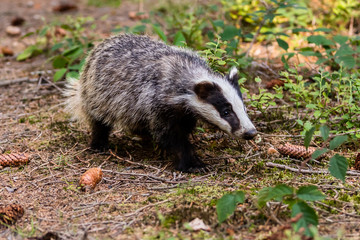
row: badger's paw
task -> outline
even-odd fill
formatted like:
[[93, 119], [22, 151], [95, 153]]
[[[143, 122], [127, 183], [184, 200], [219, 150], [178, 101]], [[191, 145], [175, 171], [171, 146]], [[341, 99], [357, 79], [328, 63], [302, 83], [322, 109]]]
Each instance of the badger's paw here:
[[188, 173], [204, 173], [209, 172], [209, 169], [208, 169], [206, 164], [202, 161], [196, 157], [190, 161], [183, 161], [178, 165], [177, 170]]

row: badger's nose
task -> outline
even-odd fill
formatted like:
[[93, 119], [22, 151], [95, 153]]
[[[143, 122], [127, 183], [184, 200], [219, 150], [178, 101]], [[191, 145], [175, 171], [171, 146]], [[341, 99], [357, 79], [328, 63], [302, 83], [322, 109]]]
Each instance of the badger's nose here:
[[252, 129], [244, 133], [242, 137], [246, 140], [250, 140], [254, 138], [257, 134], [257, 133], [256, 129]]

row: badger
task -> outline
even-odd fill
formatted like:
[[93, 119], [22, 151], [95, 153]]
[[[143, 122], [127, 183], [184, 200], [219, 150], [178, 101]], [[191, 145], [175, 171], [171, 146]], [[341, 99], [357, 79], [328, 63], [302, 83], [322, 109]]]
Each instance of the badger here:
[[190, 172], [196, 169], [202, 168], [206, 165], [197, 157], [188, 137], [196, 126], [197, 119], [201, 119], [216, 126], [228, 134], [238, 138], [251, 139], [257, 134], [256, 129], [247, 114], [238, 83], [238, 70], [234, 66], [226, 76], [211, 70], [206, 61], [195, 52], [191, 50], [168, 45], [158, 40], [154, 40], [147, 36], [127, 34], [121, 34], [107, 39], [95, 47], [88, 55], [79, 79], [70, 79], [65, 93], [67, 97], [66, 108], [75, 118], [83, 122], [87, 122], [91, 127], [91, 148], [102, 151], [107, 149], [109, 135], [113, 128], [117, 127], [135, 134], [151, 136], [161, 149], [174, 156], [175, 168], [184, 172]]

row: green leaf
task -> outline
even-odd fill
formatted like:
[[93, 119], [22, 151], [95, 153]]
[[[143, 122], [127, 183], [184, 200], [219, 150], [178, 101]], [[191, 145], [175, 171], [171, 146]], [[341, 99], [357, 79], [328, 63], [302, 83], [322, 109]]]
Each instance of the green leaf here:
[[22, 61], [37, 55], [43, 52], [42, 51], [42, 50], [37, 48], [35, 45], [30, 45], [32, 46], [27, 47], [22, 53], [17, 56], [16, 60], [18, 61]]
[[261, 189], [258, 194], [257, 199], [258, 205], [261, 207], [265, 206], [266, 202], [267, 202], [274, 199], [275, 200], [281, 202], [284, 196], [285, 196], [293, 194], [294, 189], [284, 184], [280, 184], [275, 187], [266, 187]]
[[287, 51], [289, 47], [288, 43], [283, 40], [279, 38], [276, 39], [276, 40], [279, 46], [286, 51]]
[[320, 128], [320, 132], [323, 139], [325, 141], [328, 139], [330, 130], [326, 125], [322, 125]]
[[66, 79], [72, 78], [79, 79], [79, 72], [75, 71], [71, 71], [66, 74]]
[[321, 53], [313, 51], [309, 51], [308, 50], [304, 51], [300, 51], [299, 53], [304, 56], [313, 56], [320, 57], [322, 56]]
[[35, 32], [30, 32], [26, 34], [21, 37], [20, 39], [23, 39], [30, 36], [35, 34]]
[[330, 160], [329, 173], [330, 171], [331, 175], [345, 182], [346, 171], [347, 171], [348, 166], [348, 162], [346, 158], [345, 157], [338, 154], [335, 154]]
[[302, 217], [294, 224], [295, 230], [295, 231], [299, 231], [302, 227], [303, 228], [305, 229], [305, 233], [307, 236], [311, 236], [311, 231], [310, 233], [309, 227], [310, 225], [317, 226], [318, 224], [318, 217], [314, 209], [309, 206], [306, 202], [300, 201], [299, 201], [292, 206], [292, 211], [291, 216], [294, 217], [298, 215], [298, 214], [302, 214]]
[[221, 198], [218, 201], [216, 207], [218, 218], [219, 223], [221, 223], [226, 220], [229, 216], [233, 214], [235, 210], [238, 203], [243, 203], [245, 199], [245, 195], [244, 192], [240, 191], [236, 191], [228, 194], [226, 194]]
[[348, 137], [349, 136], [345, 135], [343, 136], [337, 136], [333, 139], [330, 142], [329, 148], [332, 150], [333, 150], [342, 144], [347, 141]]
[[39, 36], [41, 37], [45, 36], [45, 35], [47, 32], [49, 28], [50, 27], [46, 26], [39, 32]]
[[264, 207], [269, 200], [271, 200], [272, 195], [270, 195], [270, 192], [274, 189], [271, 187], [264, 187], [266, 188], [262, 188], [259, 192], [257, 196], [257, 202], [260, 207]]
[[313, 36], [309, 36], [307, 39], [309, 43], [315, 43], [316, 45], [320, 45], [327, 46], [334, 45], [334, 43], [330, 40], [321, 35], [311, 35]]
[[73, 70], [80, 71], [82, 66], [81, 64], [75, 64], [67, 67], [69, 68], [67, 69]]
[[332, 32], [332, 29], [328, 28], [318, 28], [313, 31], [315, 32]]
[[63, 48], [64, 43], [60, 42], [61, 43], [57, 43], [53, 45], [50, 51], [51, 52], [53, 52], [61, 48], [62, 46]]
[[305, 32], [310, 32], [310, 30], [303, 28], [295, 28], [291, 31], [294, 33]]
[[68, 57], [76, 53], [80, 48], [80, 46], [73, 46], [75, 47], [70, 47], [72, 48], [66, 50], [61, 54], [64, 56], [68, 56]]
[[175, 34], [174, 38], [173, 43], [175, 46], [186, 46], [186, 40], [182, 32], [180, 31], [179, 31]]
[[306, 131], [304, 140], [304, 144], [306, 148], [306, 150], [309, 146], [312, 138], [315, 131], [315, 127], [312, 127], [310, 130]]
[[272, 198], [273, 199], [277, 201], [282, 201], [283, 197], [287, 196], [288, 195], [292, 195], [294, 191], [294, 189], [290, 187], [285, 184], [280, 184], [273, 188], [271, 192]]
[[226, 61], [221, 60], [217, 60], [217, 64], [218, 64], [222, 66], [226, 64]]
[[60, 70], [56, 71], [53, 78], [55, 82], [61, 79], [62, 79], [65, 74], [67, 70], [66, 68], [61, 68], [63, 69], [58, 69]]
[[335, 58], [335, 62], [339, 64], [343, 64], [343, 66], [349, 69], [354, 68], [354, 67], [356, 63], [355, 58], [351, 55], [347, 55], [345, 56], [341, 56], [337, 58]]
[[65, 30], [72, 31], [73, 31], [73, 27], [68, 24], [62, 24], [60, 27]]
[[227, 25], [227, 27], [226, 25], [222, 34], [220, 34], [221, 39], [225, 41], [228, 40], [232, 39], [236, 36], [240, 36], [241, 34], [241, 30], [232, 25]]
[[167, 38], [163, 31], [162, 32], [161, 28], [155, 25], [153, 25], [153, 29], [154, 31], [160, 38], [162, 40], [166, 43], [167, 42]]
[[313, 115], [315, 118], [319, 118], [321, 116], [322, 112], [320, 110], [316, 110], [313, 114]]
[[342, 45], [336, 52], [335, 57], [346, 56], [351, 55], [355, 52], [354, 51], [350, 46], [346, 45]]
[[321, 200], [325, 199], [325, 195], [320, 191], [318, 189], [316, 186], [311, 185], [309, 186], [303, 186], [298, 189], [296, 193], [297, 197], [300, 199], [307, 201], [314, 201]]
[[312, 159], [316, 159], [325, 153], [329, 151], [327, 148], [322, 148], [324, 149], [318, 149], [314, 151], [312, 155]]
[[68, 60], [62, 56], [58, 56], [54, 58], [52, 64], [55, 69], [65, 68], [68, 62]]
[[224, 21], [222, 20], [215, 20], [212, 22], [214, 26], [222, 28], [224, 28]]
[[[140, 24], [142, 25], [136, 25], [135, 27], [131, 28], [131, 32], [135, 34], [140, 34], [145, 32], [146, 30], [146, 25]], [[127, 30], [129, 30], [128, 28]]]
[[348, 38], [347, 36], [337, 35], [333, 37], [333, 39], [335, 42], [340, 44], [341, 45], [342, 45], [347, 42]]

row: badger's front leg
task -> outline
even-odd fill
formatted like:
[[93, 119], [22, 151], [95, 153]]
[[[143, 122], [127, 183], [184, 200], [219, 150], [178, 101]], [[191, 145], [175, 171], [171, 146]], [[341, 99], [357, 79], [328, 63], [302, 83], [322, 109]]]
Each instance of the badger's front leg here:
[[163, 128], [157, 130], [160, 131], [156, 134], [161, 148], [172, 154], [175, 158], [175, 166], [177, 170], [184, 172], [192, 172], [197, 170], [195, 169], [203, 168], [206, 166], [196, 155], [193, 147], [189, 140], [189, 136], [195, 127], [196, 123], [196, 119], [191, 115], [186, 115], [180, 116], [175, 114], [176, 117], [169, 117], [163, 120]]
[[205, 167], [205, 165], [196, 155], [193, 147], [189, 141], [188, 136], [182, 136], [185, 138], [175, 140], [173, 146], [171, 150], [175, 155], [175, 165], [177, 170], [184, 172], [192, 172]]

